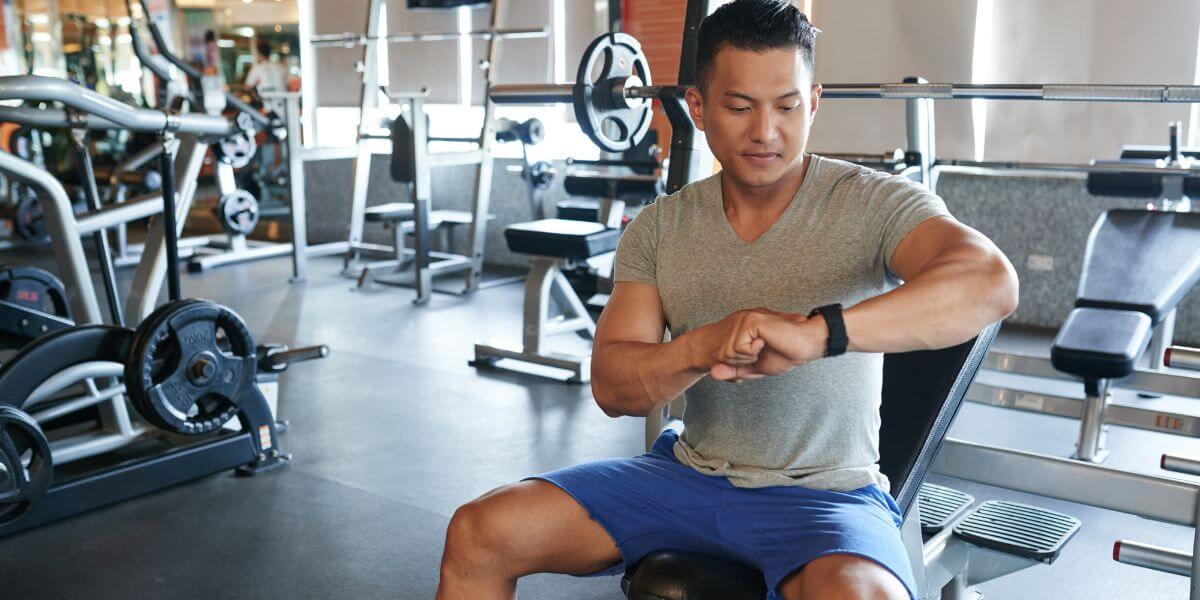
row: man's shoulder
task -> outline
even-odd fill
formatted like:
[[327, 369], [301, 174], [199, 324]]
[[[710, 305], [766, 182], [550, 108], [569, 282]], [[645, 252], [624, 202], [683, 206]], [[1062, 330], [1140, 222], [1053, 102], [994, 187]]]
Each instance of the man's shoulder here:
[[719, 201], [721, 192], [720, 179], [720, 174], [718, 173], [709, 177], [695, 181], [684, 186], [674, 193], [658, 197], [655, 202], [647, 206], [646, 209], [651, 209], [653, 213], [660, 217], [680, 214], [682, 212], [691, 212], [701, 207], [705, 201], [715, 199]]
[[906, 176], [884, 172], [854, 163], [838, 159], [821, 156], [816, 158], [820, 161], [820, 177], [825, 180], [835, 194], [840, 192], [860, 197], [869, 192], [888, 194], [899, 191], [928, 192], [925, 188]]

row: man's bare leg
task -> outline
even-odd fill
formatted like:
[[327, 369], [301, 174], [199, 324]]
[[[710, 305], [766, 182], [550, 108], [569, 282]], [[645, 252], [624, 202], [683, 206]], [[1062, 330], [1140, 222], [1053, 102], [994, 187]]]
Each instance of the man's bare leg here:
[[602, 527], [589, 517], [585, 509], [569, 495], [554, 485], [541, 480], [529, 480], [494, 490], [458, 509], [449, 523], [436, 600], [510, 600], [514, 597], [517, 578], [528, 574], [548, 572], [582, 575], [598, 571], [618, 562], [621, 557], [614, 542]]

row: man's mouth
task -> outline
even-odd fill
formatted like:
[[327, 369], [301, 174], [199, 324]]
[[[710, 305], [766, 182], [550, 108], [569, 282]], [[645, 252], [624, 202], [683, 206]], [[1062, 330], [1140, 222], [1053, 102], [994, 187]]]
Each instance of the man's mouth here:
[[768, 163], [780, 157], [781, 154], [773, 152], [754, 152], [750, 153], [743, 153], [740, 155], [752, 163]]

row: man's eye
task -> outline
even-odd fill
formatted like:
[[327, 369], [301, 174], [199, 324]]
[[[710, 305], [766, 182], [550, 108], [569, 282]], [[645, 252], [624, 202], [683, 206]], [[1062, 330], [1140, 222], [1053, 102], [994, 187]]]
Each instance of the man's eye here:
[[732, 106], [728, 109], [737, 113], [741, 113], [749, 111], [751, 107], [737, 106]]
[[786, 106], [782, 106], [781, 105], [780, 110], [784, 112], [792, 112], [797, 109], [798, 109], [800, 105], [798, 104], [796, 105]]

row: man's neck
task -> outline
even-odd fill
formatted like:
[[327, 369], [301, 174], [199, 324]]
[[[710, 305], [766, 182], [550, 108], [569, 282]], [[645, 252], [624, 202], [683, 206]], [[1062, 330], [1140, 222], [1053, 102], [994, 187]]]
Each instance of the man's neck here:
[[726, 212], [743, 213], [781, 213], [793, 199], [804, 182], [811, 160], [811, 155], [804, 154], [800, 167], [793, 170], [773, 186], [765, 187], [756, 187], [742, 186], [728, 177], [722, 177], [722, 194]]

